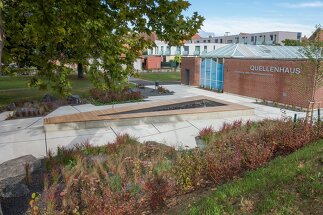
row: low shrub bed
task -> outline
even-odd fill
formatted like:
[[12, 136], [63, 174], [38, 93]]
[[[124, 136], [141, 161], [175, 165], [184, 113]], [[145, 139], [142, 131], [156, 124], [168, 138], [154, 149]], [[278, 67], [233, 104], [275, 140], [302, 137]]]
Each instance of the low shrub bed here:
[[125, 102], [138, 101], [142, 100], [144, 98], [143, 97], [139, 91], [132, 91], [131, 89], [127, 88], [126, 88], [120, 92], [108, 91], [110, 90], [105, 91], [94, 88], [90, 90], [91, 97], [94, 101], [94, 103], [105, 104]]
[[167, 210], [167, 214], [190, 214], [194, 215], [207, 214], [294, 214], [322, 214], [323, 208], [323, 141], [321, 140], [313, 144], [311, 144], [287, 156], [280, 156], [270, 161], [268, 165], [246, 173], [241, 177], [216, 187], [205, 195], [199, 195], [198, 202], [190, 201], [171, 209], [170, 213]]
[[14, 107], [13, 112], [7, 119], [7, 120], [12, 119], [35, 117], [43, 116], [51, 112], [61, 106], [63, 106], [69, 104], [65, 101], [61, 100], [56, 100], [58, 101], [48, 102], [40, 102], [36, 101], [28, 102], [16, 102], [17, 106]]
[[[11, 115], [6, 119], [8, 120], [13, 119], [44, 116], [46, 115], [53, 111], [62, 106], [71, 105], [75, 105], [86, 104], [87, 102], [86, 100], [81, 98], [77, 95], [73, 95], [69, 96], [65, 99], [61, 98], [56, 98], [48, 94], [47, 94], [40, 100], [21, 100], [11, 104], [7, 106], [2, 109], [4, 111], [12, 111]], [[0, 111], [1, 113], [1, 108]]]
[[100, 147], [94, 147], [84, 143], [73, 149], [59, 148], [56, 156], [49, 155], [46, 159], [47, 173], [45, 191], [39, 196], [39, 200], [31, 202], [31, 209], [42, 213], [56, 214], [60, 213], [67, 214], [127, 214], [150, 213], [164, 207], [170, 199], [193, 190], [211, 185], [216, 185], [239, 176], [248, 171], [267, 164], [271, 159], [279, 155], [286, 155], [298, 149], [323, 137], [323, 133], [320, 124], [311, 125], [301, 121], [295, 124], [290, 120], [265, 120], [257, 123], [251, 122], [244, 124], [240, 121], [229, 124], [224, 124], [221, 130], [215, 133], [210, 127], [200, 133], [207, 136], [207, 145], [202, 149], [198, 149], [178, 151], [171, 147], [151, 142], [140, 144], [134, 139], [126, 135], [118, 136], [114, 142]]

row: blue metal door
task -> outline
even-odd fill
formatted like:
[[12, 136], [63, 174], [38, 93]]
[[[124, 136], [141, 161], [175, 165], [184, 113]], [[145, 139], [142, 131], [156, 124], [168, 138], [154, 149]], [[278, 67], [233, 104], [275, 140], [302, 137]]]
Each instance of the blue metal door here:
[[205, 88], [216, 90], [223, 90], [223, 78], [224, 80], [223, 73], [223, 64], [219, 63], [217, 59], [211, 59], [205, 58], [201, 60], [200, 83], [200, 85]]

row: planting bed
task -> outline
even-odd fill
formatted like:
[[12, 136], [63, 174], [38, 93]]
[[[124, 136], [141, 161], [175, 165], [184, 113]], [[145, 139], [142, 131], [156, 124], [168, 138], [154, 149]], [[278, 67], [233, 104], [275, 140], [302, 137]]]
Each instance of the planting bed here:
[[141, 97], [147, 98], [151, 96], [157, 96], [172, 95], [175, 93], [173, 92], [168, 90], [163, 87], [160, 87], [156, 89], [148, 88], [141, 85], [143, 87], [137, 87], [139, 88], [132, 89], [132, 91], [137, 92], [138, 92], [143, 96]]
[[[178, 202], [178, 197], [193, 191], [217, 186], [227, 181], [239, 178], [253, 170], [268, 164], [273, 158], [291, 153], [307, 145], [323, 138], [322, 123], [309, 123], [302, 121], [295, 123], [291, 120], [264, 120], [260, 122], [248, 122], [244, 124], [240, 121], [225, 125], [217, 132], [209, 128], [200, 133], [202, 139], [208, 140], [204, 149], [197, 149], [176, 151], [174, 148], [151, 142], [142, 144], [127, 135], [118, 136], [115, 141], [103, 146], [95, 147], [85, 143], [79, 145], [74, 149], [59, 149], [54, 157], [52, 153], [44, 160], [47, 169], [45, 191], [39, 195], [40, 202], [34, 201], [30, 210], [37, 210], [38, 214], [155, 214], [162, 213], [164, 209], [174, 207]], [[290, 166], [295, 173], [286, 172], [289, 176], [282, 179], [275, 178], [284, 174], [286, 163], [265, 179], [255, 181], [266, 187], [272, 180], [279, 181], [298, 176], [304, 168], [313, 164], [297, 163]], [[317, 177], [308, 180], [316, 180], [315, 189], [309, 186], [308, 190], [315, 193], [315, 197], [321, 196], [322, 190], [320, 185], [321, 179], [321, 173], [316, 173]], [[242, 212], [249, 212], [253, 210], [248, 199], [242, 199], [240, 204], [244, 207]], [[206, 210], [200, 209], [193, 210], [199, 214], [216, 214], [212, 206]], [[253, 188], [255, 182], [245, 186], [239, 186], [244, 190]], [[236, 205], [229, 199], [225, 199], [225, 203]], [[236, 193], [236, 190], [230, 189], [230, 194]], [[267, 175], [268, 171], [259, 170]], [[322, 165], [320, 159], [318, 165]], [[222, 195], [222, 199], [228, 195]]]

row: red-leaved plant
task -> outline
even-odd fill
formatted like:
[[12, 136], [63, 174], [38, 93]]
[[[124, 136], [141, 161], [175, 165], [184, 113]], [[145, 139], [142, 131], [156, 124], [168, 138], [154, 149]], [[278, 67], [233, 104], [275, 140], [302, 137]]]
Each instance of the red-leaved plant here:
[[207, 126], [209, 127], [206, 127], [199, 131], [199, 137], [206, 143], [208, 143], [213, 135], [215, 131], [212, 126]]

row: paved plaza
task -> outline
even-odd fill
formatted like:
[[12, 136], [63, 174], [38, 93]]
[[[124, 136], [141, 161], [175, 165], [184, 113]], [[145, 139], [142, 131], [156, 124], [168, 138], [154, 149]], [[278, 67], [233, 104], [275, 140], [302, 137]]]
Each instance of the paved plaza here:
[[[146, 101], [170, 100], [201, 95], [247, 106], [255, 109], [255, 114], [250, 116], [235, 117], [219, 119], [197, 120], [193, 120], [170, 123], [158, 123], [144, 124], [133, 126], [114, 126], [103, 128], [76, 130], [57, 131], [45, 132], [43, 124], [43, 117], [11, 120], [5, 120], [7, 112], [0, 114], [0, 163], [24, 155], [31, 154], [39, 158], [45, 156], [48, 150], [54, 151], [60, 146], [71, 147], [76, 144], [88, 141], [94, 145], [103, 145], [113, 141], [118, 134], [127, 133], [137, 138], [140, 142], [149, 141], [155, 141], [179, 148], [192, 148], [196, 147], [196, 143], [195, 138], [200, 130], [210, 125], [215, 129], [219, 129], [224, 122], [232, 122], [240, 119], [244, 121], [250, 120], [255, 121], [261, 120], [267, 118], [275, 119], [285, 117], [293, 117], [295, 112], [300, 117], [304, 117], [305, 113], [286, 110], [284, 111], [278, 108], [257, 104], [255, 99], [247, 98], [235, 95], [223, 93], [223, 94], [205, 90], [194, 87], [179, 85], [165, 85], [164, 87], [175, 92], [174, 95], [149, 97]], [[129, 105], [135, 105], [140, 103], [129, 103], [127, 104], [121, 104], [101, 106], [96, 106], [89, 104], [74, 106], [67, 106], [61, 107], [45, 117], [58, 116], [90, 111], [121, 107]]]

